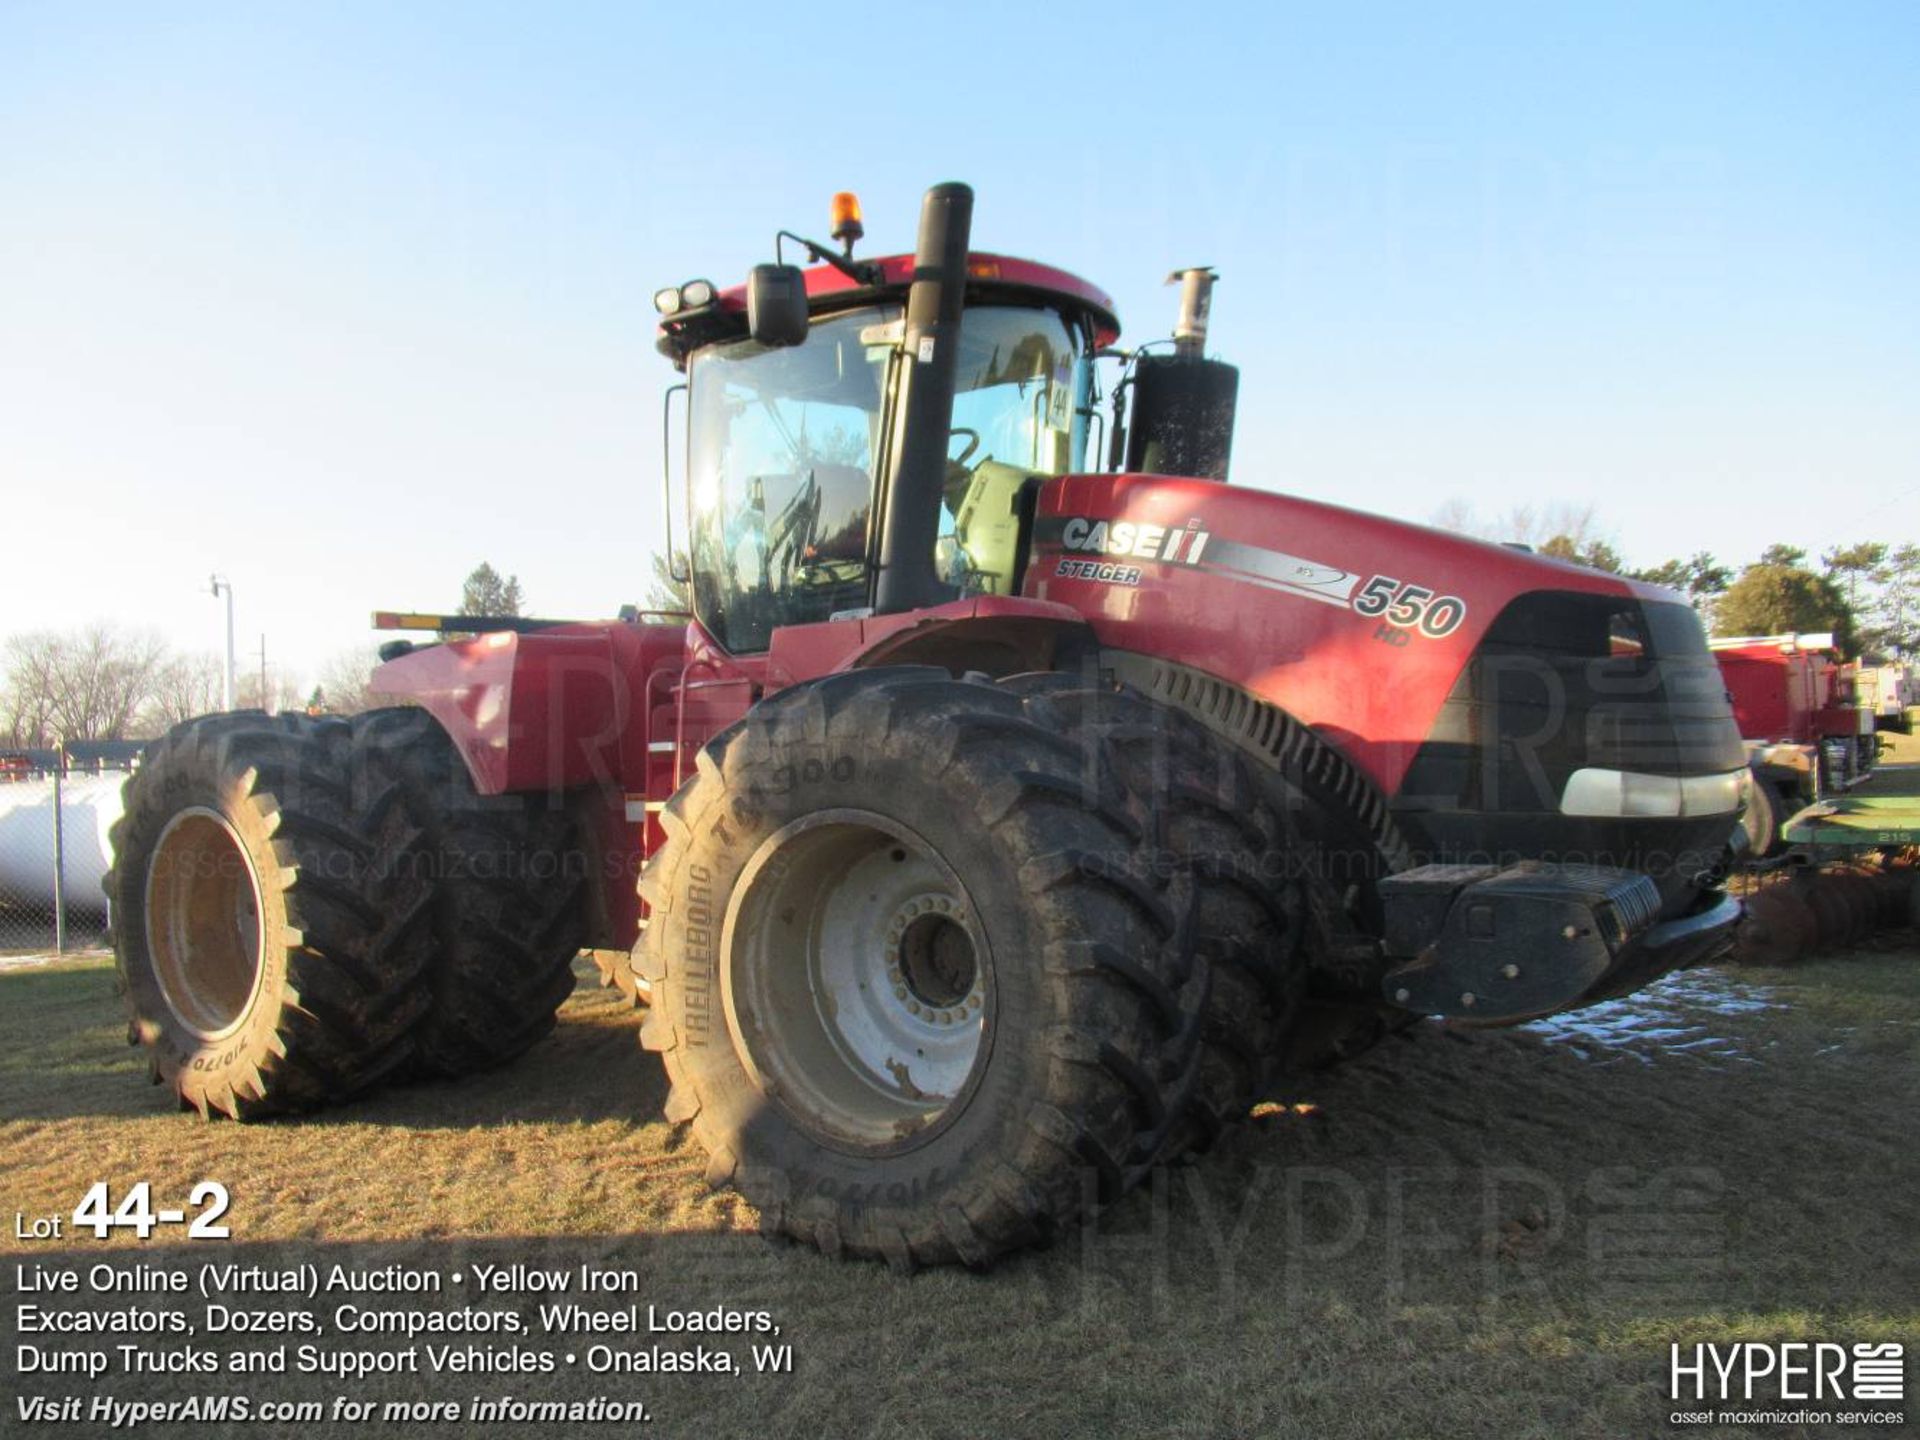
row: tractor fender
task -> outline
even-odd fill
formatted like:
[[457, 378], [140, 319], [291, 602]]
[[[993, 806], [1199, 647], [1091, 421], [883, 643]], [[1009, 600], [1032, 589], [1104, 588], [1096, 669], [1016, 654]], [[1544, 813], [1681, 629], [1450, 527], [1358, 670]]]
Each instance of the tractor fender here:
[[1068, 605], [1020, 596], [981, 596], [909, 612], [782, 628], [775, 632], [767, 661], [767, 688], [769, 692], [825, 674], [892, 664], [937, 664], [957, 674], [973, 670], [997, 677], [1030, 671], [1060, 669], [1092, 645], [1092, 630], [1083, 616]]
[[424, 707], [450, 735], [481, 794], [533, 791], [557, 792], [591, 786], [612, 790], [645, 789], [651, 703], [678, 672], [685, 645], [685, 626], [610, 621], [573, 623], [530, 632], [496, 632], [416, 649], [376, 668], [369, 685], [376, 693]]

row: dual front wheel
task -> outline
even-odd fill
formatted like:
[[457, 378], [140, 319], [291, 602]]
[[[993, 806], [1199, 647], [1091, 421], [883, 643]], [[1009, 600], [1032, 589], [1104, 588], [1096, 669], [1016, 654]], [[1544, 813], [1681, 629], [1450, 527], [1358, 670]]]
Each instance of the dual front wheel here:
[[710, 1158], [709, 1181], [734, 1184], [760, 1209], [764, 1225], [839, 1253], [881, 1257], [902, 1266], [952, 1261], [976, 1264], [1046, 1236], [1093, 1198], [1118, 1194], [1152, 1166], [1206, 1145], [1229, 1117], [1246, 1111], [1264, 1078], [1263, 1044], [1285, 1031], [1299, 998], [1299, 909], [1273, 868], [1286, 855], [1280, 816], [1258, 796], [1240, 761], [1199, 730], [1134, 696], [1047, 677], [996, 683], [905, 669], [846, 674], [776, 695], [711, 744], [664, 816], [669, 839], [642, 879], [652, 915], [636, 962], [654, 992], [642, 1040], [663, 1055], [672, 1084], [668, 1118], [689, 1123]]

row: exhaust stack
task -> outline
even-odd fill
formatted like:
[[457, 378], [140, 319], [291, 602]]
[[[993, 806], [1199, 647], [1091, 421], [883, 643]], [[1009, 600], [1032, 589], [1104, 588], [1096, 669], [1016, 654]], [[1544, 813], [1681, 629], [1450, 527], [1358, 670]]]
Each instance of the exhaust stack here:
[[1213, 286], [1218, 277], [1211, 267], [1194, 267], [1175, 272], [1168, 277], [1167, 284], [1181, 284], [1180, 309], [1173, 335], [1176, 357], [1187, 360], [1202, 360], [1204, 355]]

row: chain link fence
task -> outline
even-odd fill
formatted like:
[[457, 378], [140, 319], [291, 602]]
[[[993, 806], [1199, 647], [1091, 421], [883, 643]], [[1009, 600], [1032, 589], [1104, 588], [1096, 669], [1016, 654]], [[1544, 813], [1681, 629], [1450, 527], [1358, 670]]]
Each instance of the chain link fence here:
[[94, 755], [74, 750], [0, 752], [0, 956], [70, 953], [99, 949], [109, 944], [111, 917], [101, 885], [112, 859], [108, 832], [120, 813], [120, 788], [137, 758], [136, 753]]

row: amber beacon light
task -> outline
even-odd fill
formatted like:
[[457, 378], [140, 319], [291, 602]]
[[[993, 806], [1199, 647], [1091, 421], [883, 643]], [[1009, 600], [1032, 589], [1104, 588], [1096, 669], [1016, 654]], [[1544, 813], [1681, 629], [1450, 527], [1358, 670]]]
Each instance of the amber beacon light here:
[[832, 228], [830, 237], [842, 243], [845, 255], [851, 256], [854, 244], [864, 236], [861, 206], [857, 196], [852, 192], [836, 192], [832, 197], [830, 211]]

